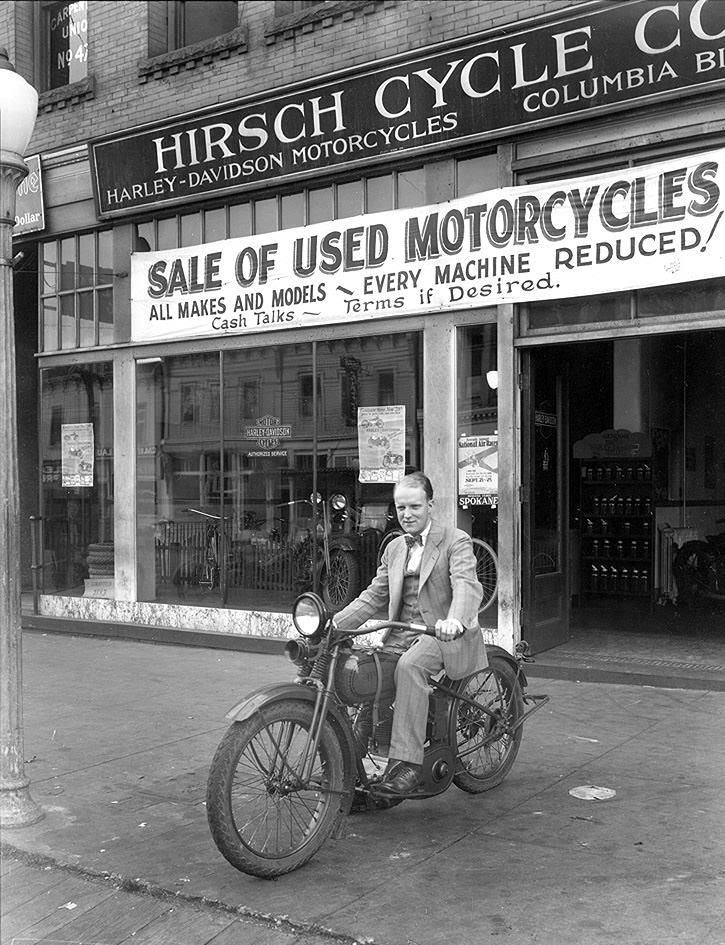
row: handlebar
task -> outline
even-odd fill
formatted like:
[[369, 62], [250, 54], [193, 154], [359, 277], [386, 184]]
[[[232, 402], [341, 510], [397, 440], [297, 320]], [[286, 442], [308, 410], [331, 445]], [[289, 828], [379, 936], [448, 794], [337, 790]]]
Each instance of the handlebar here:
[[226, 521], [230, 520], [230, 517], [224, 517], [205, 512], [201, 510], [190, 507], [185, 507], [182, 511], [193, 513], [211, 519], [218, 521]]
[[347, 637], [355, 637], [364, 635], [386, 629], [401, 629], [413, 631], [421, 634], [436, 637], [436, 627], [423, 624], [413, 623], [409, 623], [398, 621], [382, 621], [374, 623], [375, 625], [354, 631], [337, 631]]

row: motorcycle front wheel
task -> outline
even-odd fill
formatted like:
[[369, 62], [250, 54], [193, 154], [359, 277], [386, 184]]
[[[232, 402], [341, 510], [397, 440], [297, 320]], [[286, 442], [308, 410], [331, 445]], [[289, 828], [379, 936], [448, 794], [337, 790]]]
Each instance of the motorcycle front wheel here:
[[456, 746], [457, 770], [452, 781], [461, 789], [472, 794], [485, 792], [500, 784], [511, 769], [518, 753], [523, 733], [523, 726], [514, 727], [524, 713], [523, 697], [514, 671], [508, 662], [493, 655], [488, 667], [463, 679], [459, 693], [480, 703], [497, 717], [493, 717], [458, 699], [453, 704], [451, 719], [451, 740]]
[[295, 870], [311, 858], [339, 825], [347, 812], [350, 799], [344, 788], [344, 766], [341, 745], [331, 725], [325, 722], [309, 777], [303, 784], [300, 779], [312, 718], [312, 705], [287, 699], [263, 708], [248, 719], [233, 724], [222, 739], [211, 765], [207, 787], [207, 817], [215, 845], [230, 864], [242, 872], [263, 878], [273, 878]]

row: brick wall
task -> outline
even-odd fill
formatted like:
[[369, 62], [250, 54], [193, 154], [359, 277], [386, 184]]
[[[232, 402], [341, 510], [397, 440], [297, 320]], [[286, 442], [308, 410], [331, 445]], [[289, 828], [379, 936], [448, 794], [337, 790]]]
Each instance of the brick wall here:
[[[95, 97], [40, 113], [29, 151], [45, 151], [82, 143], [90, 138], [315, 77], [322, 77], [327, 73], [536, 16], [581, 5], [581, 0], [378, 0], [282, 34], [266, 35], [275, 26], [274, 3], [250, 0], [240, 4], [241, 25], [249, 31], [246, 50], [231, 49], [228, 57], [182, 63], [175, 74], [165, 73], [142, 84], [137, 64], [155, 50], [155, 39], [149, 47], [149, 5], [139, 0], [88, 0], [89, 72], [95, 79]], [[32, 78], [32, 2], [1, 0], [0, 5], [0, 31], [22, 75]], [[156, 18], [152, 8], [151, 32]]]

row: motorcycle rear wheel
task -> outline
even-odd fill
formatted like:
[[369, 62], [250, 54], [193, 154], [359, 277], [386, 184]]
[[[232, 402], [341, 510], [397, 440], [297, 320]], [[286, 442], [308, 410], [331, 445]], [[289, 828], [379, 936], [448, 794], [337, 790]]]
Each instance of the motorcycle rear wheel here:
[[312, 705], [286, 699], [263, 708], [248, 719], [233, 723], [224, 736], [212, 761], [207, 784], [207, 816], [214, 843], [229, 863], [242, 872], [263, 878], [273, 878], [295, 870], [311, 858], [341, 823], [349, 808], [350, 796], [345, 790], [342, 748], [332, 726], [325, 722], [309, 780], [306, 785], [295, 787], [294, 778], [303, 756], [312, 719]]
[[500, 722], [458, 699], [453, 706], [451, 716], [451, 741], [456, 745], [457, 770], [452, 781], [462, 790], [475, 794], [490, 790], [502, 782], [512, 767], [518, 753], [523, 733], [523, 726], [519, 725], [512, 733], [507, 733], [504, 728], [517, 724], [524, 712], [523, 696], [514, 671], [506, 660], [493, 656], [488, 667], [463, 679], [459, 692], [479, 702], [491, 711], [500, 714]]

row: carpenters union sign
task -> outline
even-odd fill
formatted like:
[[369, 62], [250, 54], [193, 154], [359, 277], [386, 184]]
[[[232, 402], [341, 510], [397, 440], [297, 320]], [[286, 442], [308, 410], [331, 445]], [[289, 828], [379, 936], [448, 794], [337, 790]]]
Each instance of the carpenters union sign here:
[[302, 178], [324, 168], [362, 165], [401, 154], [423, 153], [459, 144], [500, 138], [509, 133], [725, 86], [725, 3], [720, 0], [629, 0], [619, 3], [608, 2], [575, 17], [532, 21], [518, 31], [497, 31], [467, 43], [438, 48], [418, 58], [389, 61], [363, 71], [341, 73], [322, 84], [301, 86], [270, 98], [248, 99], [114, 137], [92, 141], [90, 146], [99, 215], [110, 216], [252, 188], [271, 180]]

